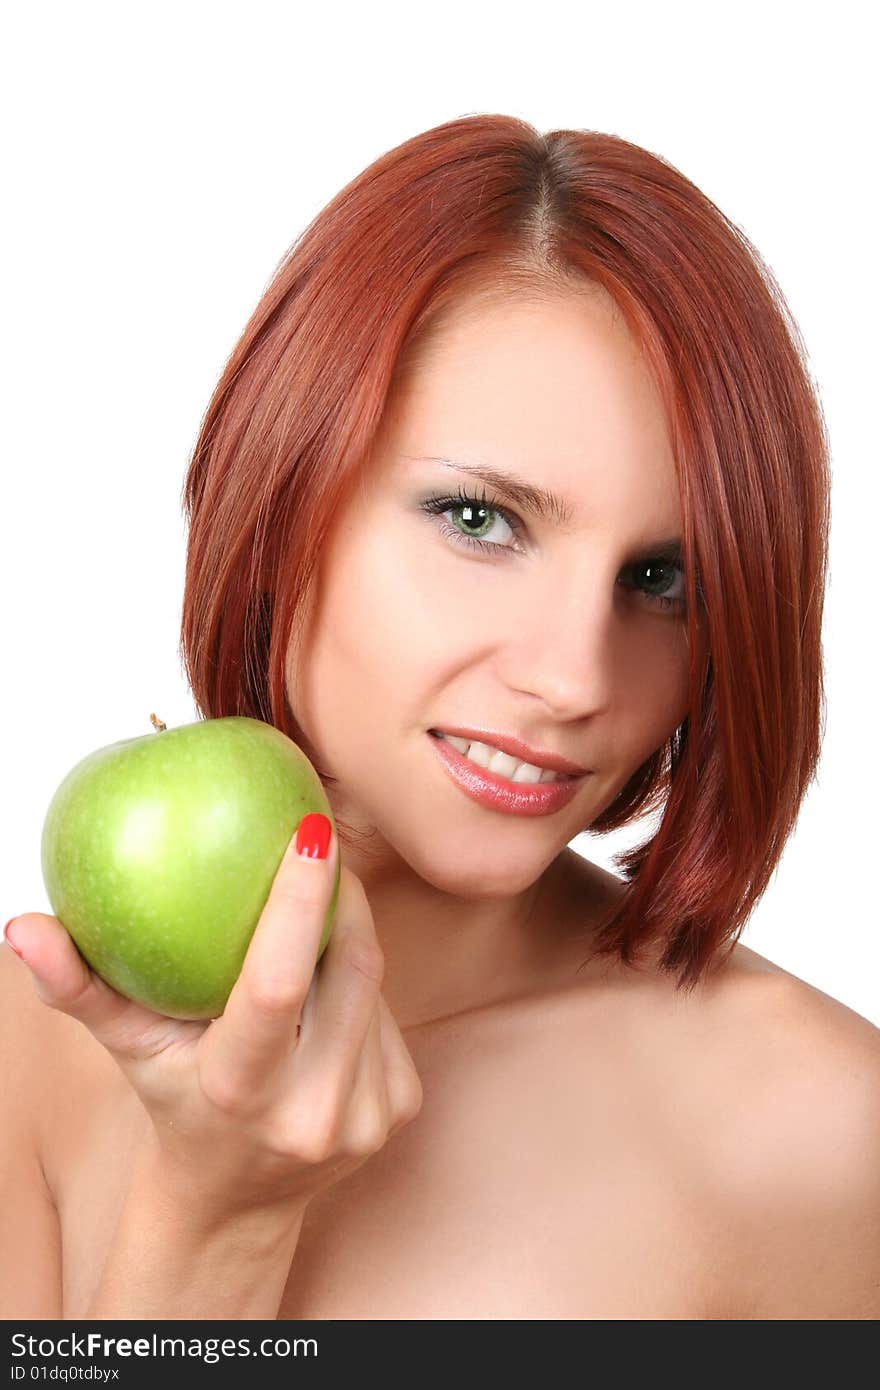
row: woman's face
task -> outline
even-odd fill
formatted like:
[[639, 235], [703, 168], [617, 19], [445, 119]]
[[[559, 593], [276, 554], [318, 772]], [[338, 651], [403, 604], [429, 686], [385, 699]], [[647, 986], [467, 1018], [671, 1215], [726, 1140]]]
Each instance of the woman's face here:
[[[472, 899], [501, 898], [524, 890], [615, 797], [640, 765], [669, 737], [687, 714], [687, 626], [684, 608], [656, 601], [685, 595], [683, 572], [671, 561], [658, 570], [656, 545], [682, 536], [675, 467], [658, 398], [623, 320], [604, 291], [598, 289], [532, 303], [517, 298], [494, 304], [467, 299], [435, 330], [390, 398], [361, 489], [338, 520], [326, 551], [297, 669], [288, 657], [288, 698], [313, 762], [339, 782], [329, 793], [336, 816], [377, 832], [369, 842], [370, 860], [401, 857], [418, 875], [442, 891]], [[568, 805], [553, 814], [520, 817], [477, 803], [451, 779], [427, 731], [458, 726], [508, 733], [591, 770]], [[559, 499], [571, 516], [566, 524], [532, 515], [508, 493], [440, 460], [512, 473]], [[459, 490], [473, 499], [490, 510], [471, 513], [457, 498]], [[450, 500], [441, 517], [425, 510], [437, 498]]]

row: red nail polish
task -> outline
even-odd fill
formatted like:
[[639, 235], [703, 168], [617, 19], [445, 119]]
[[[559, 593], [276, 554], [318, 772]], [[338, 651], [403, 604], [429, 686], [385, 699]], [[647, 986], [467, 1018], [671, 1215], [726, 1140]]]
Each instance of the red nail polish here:
[[301, 821], [297, 830], [296, 843], [297, 853], [305, 857], [326, 859], [329, 848], [332, 828], [329, 818], [320, 813], [309, 813]]

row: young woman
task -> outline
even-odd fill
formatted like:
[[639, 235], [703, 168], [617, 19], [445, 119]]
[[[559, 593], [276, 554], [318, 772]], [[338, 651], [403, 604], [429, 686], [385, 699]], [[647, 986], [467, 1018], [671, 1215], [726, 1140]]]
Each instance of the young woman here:
[[[866, 1020], [737, 942], [779, 859], [818, 764], [823, 707], [821, 629], [828, 537], [828, 447], [819, 404], [784, 299], [751, 244], [695, 186], [662, 159], [613, 136], [564, 129], [544, 136], [517, 119], [480, 115], [440, 125], [378, 159], [316, 218], [283, 261], [232, 355], [208, 409], [185, 482], [189, 535], [181, 649], [202, 716], [251, 715], [284, 729], [316, 764], [340, 832], [284, 855], [226, 1012], [208, 1023], [172, 1021], [123, 999], [90, 972], [57, 919], [35, 912], [14, 919], [0, 969], [8, 1083], [3, 1102], [2, 1315], [8, 1318], [646, 1319], [869, 1318], [880, 1314], [880, 1033]], [[652, 810], [659, 826], [609, 874], [567, 847], [580, 832], [613, 830]], [[338, 854], [343, 868], [336, 928], [317, 970], [314, 960]]]

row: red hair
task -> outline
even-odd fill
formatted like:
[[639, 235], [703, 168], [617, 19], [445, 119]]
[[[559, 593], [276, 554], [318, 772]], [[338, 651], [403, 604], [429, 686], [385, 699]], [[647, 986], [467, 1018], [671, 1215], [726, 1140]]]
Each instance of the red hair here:
[[597, 281], [612, 296], [641, 348], [665, 407], [679, 481], [689, 612], [689, 715], [587, 829], [602, 834], [662, 808], [660, 827], [646, 841], [614, 858], [628, 887], [601, 922], [593, 952], [630, 963], [648, 948], [683, 990], [692, 988], [739, 935], [777, 865], [818, 765], [825, 715], [821, 629], [828, 560], [830, 477], [827, 431], [800, 334], [771, 272], [747, 238], [697, 187], [661, 157], [611, 134], [564, 129], [542, 134], [521, 119], [480, 114], [450, 121], [410, 139], [375, 161], [331, 200], [287, 251], [233, 350], [200, 427], [183, 489], [189, 531], [180, 650], [196, 704], [205, 718], [248, 714], [302, 741], [285, 689], [285, 659], [310, 600], [322, 546], [362, 474], [390, 389], [444, 311], [464, 294], [547, 296]]

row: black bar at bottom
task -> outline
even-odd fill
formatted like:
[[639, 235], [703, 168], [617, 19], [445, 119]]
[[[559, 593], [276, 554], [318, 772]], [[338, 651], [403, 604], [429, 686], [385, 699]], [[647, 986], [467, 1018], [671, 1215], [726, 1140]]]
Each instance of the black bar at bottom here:
[[4, 1325], [5, 1369], [0, 1366], [0, 1385], [81, 1384], [86, 1386], [155, 1387], [158, 1377], [185, 1378], [186, 1386], [219, 1385], [221, 1375], [244, 1376], [255, 1390], [274, 1385], [320, 1384], [320, 1369], [337, 1373], [350, 1369], [360, 1379], [402, 1373], [410, 1377], [430, 1370], [432, 1378], [478, 1372], [488, 1364], [494, 1376], [509, 1370], [520, 1377], [550, 1372], [575, 1356], [578, 1365], [584, 1353], [583, 1336], [561, 1322], [549, 1331], [543, 1321], [202, 1321], [5, 1321]]

